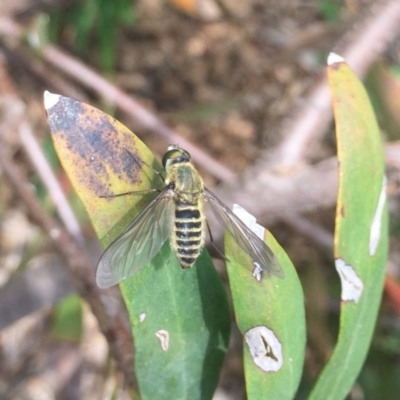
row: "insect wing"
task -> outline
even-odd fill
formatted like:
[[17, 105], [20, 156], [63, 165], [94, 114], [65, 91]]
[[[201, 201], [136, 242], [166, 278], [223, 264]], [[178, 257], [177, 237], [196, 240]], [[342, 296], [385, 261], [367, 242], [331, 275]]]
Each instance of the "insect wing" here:
[[106, 288], [114, 285], [135, 273], [150, 262], [154, 256], [158, 253], [164, 243], [171, 233], [174, 211], [174, 204], [172, 198], [170, 189], [166, 187], [138, 216], [131, 224], [115, 241], [110, 244], [101, 257], [98, 264], [96, 274], [96, 281], [99, 287]]
[[205, 188], [204, 198], [211, 206], [213, 212], [216, 217], [226, 228], [240, 247], [248, 254], [252, 257], [252, 259], [260, 265], [262, 269], [280, 278], [284, 278], [284, 273], [277, 259], [271, 249], [253, 232], [222, 202], [211, 192]]

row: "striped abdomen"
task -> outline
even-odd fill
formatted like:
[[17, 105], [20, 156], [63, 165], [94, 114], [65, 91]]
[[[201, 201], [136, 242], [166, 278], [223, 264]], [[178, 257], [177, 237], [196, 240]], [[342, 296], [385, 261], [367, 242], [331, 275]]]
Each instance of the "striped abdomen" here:
[[201, 210], [199, 203], [195, 204], [190, 204], [183, 202], [176, 202], [175, 212], [174, 233], [172, 236], [172, 242], [173, 248], [182, 268], [188, 268], [192, 267], [200, 253], [204, 245], [204, 223]]

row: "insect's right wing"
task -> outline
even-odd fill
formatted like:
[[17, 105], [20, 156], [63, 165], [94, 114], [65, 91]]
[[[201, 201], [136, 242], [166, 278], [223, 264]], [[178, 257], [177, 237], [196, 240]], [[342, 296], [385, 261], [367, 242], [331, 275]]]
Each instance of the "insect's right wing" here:
[[122, 234], [110, 244], [101, 257], [98, 264], [96, 274], [96, 281], [99, 287], [106, 288], [116, 284], [135, 273], [144, 266], [147, 265], [158, 252], [171, 233], [174, 213], [174, 203], [172, 197], [171, 190], [166, 186], [150, 204], [145, 208]]
[[236, 242], [246, 253], [250, 255], [254, 262], [257, 262], [262, 269], [280, 278], [284, 278], [284, 272], [272, 250], [268, 247], [266, 243], [262, 240], [252, 231], [221, 201], [209, 190], [205, 187], [204, 196], [206, 201], [210, 204], [215, 216], [225, 227], [233, 237]]

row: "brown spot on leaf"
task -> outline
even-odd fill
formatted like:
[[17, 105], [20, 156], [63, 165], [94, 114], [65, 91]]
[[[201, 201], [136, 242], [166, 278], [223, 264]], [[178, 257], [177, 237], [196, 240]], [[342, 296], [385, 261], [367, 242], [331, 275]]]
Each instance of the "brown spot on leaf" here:
[[[86, 172], [82, 178], [95, 194], [103, 195], [107, 193], [104, 183], [111, 180], [110, 173], [117, 176], [122, 181], [137, 183], [139, 165], [125, 149], [126, 146], [135, 155], [134, 139], [130, 131], [112, 117], [89, 105], [67, 97], [60, 96], [59, 101], [48, 110], [48, 119], [54, 140], [62, 140], [69, 152], [74, 155], [74, 163]], [[121, 147], [121, 134], [125, 145]]]
[[106, 246], [125, 229], [135, 216], [152, 198], [148, 196], [112, 196], [135, 190], [144, 178], [149, 186], [156, 177], [149, 168], [149, 175], [144, 169], [143, 158], [148, 163], [158, 165], [148, 150], [132, 132], [118, 121], [99, 110], [87, 104], [62, 96], [58, 96], [51, 106], [47, 107], [49, 122], [55, 147], [63, 166], [82, 201], [92, 218], [93, 225], [102, 242]]

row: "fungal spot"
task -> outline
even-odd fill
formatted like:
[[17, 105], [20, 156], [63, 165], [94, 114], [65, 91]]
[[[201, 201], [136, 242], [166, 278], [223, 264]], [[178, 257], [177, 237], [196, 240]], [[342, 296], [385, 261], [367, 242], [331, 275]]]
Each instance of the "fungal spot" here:
[[272, 350], [268, 343], [262, 335], [261, 338], [265, 347], [266, 351], [266, 352], [265, 356], [268, 357], [272, 358], [273, 360], [277, 362], [278, 360]]
[[257, 224], [256, 219], [253, 215], [249, 213], [243, 208], [239, 205], [238, 204], [234, 204], [232, 209], [234, 214], [251, 230], [262, 240], [264, 240], [265, 233], [265, 229], [262, 225]]
[[249, 349], [252, 358], [255, 364], [261, 369], [266, 372], [276, 372], [282, 367], [283, 361], [282, 346], [278, 339], [275, 335], [273, 331], [265, 326], [258, 326], [251, 329], [244, 334], [244, 337]]
[[95, 157], [93, 156], [92, 157], [91, 155], [90, 160], [92, 163], [95, 159]]
[[339, 258], [335, 260], [335, 264], [336, 268], [341, 280], [341, 288], [342, 286], [341, 299], [344, 301], [353, 301], [357, 304], [363, 292], [363, 283], [354, 270], [352, 266], [346, 264], [342, 259]]
[[44, 106], [46, 110], [48, 110], [54, 106], [59, 100], [61, 96], [57, 94], [50, 93], [49, 91], [45, 91], [44, 94]]
[[142, 322], [146, 319], [147, 315], [146, 313], [141, 313], [139, 316], [139, 322]]
[[384, 208], [386, 201], [386, 186], [387, 180], [385, 175], [383, 179], [382, 187], [376, 210], [373, 218], [370, 231], [369, 250], [369, 255], [372, 256], [375, 254], [379, 243], [381, 234], [382, 216]]
[[254, 269], [252, 275], [258, 282], [262, 282], [261, 281], [263, 277], [263, 270], [259, 264], [260, 263], [254, 262], [253, 261]]
[[331, 52], [328, 57], [327, 61], [327, 65], [330, 66], [334, 65], [333, 64], [345, 62], [344, 58], [337, 54], [333, 52]]
[[161, 346], [162, 350], [167, 351], [169, 347], [169, 332], [165, 330], [160, 330], [156, 332], [155, 335], [160, 341]]

